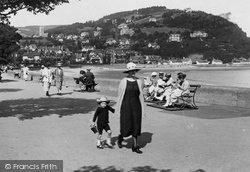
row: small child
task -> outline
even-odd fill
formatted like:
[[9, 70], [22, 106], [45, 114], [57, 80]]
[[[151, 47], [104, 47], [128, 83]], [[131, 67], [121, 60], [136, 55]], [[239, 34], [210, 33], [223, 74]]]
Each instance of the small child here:
[[103, 149], [101, 142], [102, 133], [103, 129], [107, 132], [107, 142], [106, 140], [107, 145], [109, 148], [113, 148], [113, 146], [111, 143], [111, 132], [112, 134], [110, 127], [108, 123], [109, 123], [109, 112], [110, 110], [113, 114], [115, 110], [111, 107], [108, 105], [110, 101], [105, 97], [101, 97], [100, 99], [97, 99], [98, 104], [100, 105], [96, 110], [93, 118], [92, 125], [93, 127], [95, 124], [96, 118], [97, 120], [97, 128], [98, 132], [97, 141], [97, 148], [102, 149]]

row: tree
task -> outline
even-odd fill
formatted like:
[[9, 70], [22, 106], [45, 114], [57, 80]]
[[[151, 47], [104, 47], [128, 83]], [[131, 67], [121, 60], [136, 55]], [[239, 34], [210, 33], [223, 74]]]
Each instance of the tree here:
[[0, 57], [7, 58], [13, 52], [18, 51], [19, 47], [18, 41], [22, 38], [20, 34], [16, 32], [17, 30], [17, 29], [8, 25], [4, 24], [0, 24]]
[[35, 13], [33, 14], [42, 13], [49, 14], [50, 11], [54, 10], [57, 5], [61, 5], [64, 3], [69, 3], [69, 1], [67, 0], [38, 0], [40, 1], [32, 0], [33, 1], [29, 0], [1, 0], [0, 3], [0, 22], [3, 23], [8, 23], [9, 25], [9, 20], [8, 20], [12, 14], [16, 15], [18, 11], [25, 9], [30, 12]]

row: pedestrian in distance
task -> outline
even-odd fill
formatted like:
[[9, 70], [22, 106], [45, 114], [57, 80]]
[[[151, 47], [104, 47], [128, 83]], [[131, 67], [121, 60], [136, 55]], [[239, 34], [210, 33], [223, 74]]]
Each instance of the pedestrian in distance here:
[[42, 84], [43, 87], [43, 75], [42, 76], [44, 68], [46, 66], [42, 65], [40, 71], [39, 82], [41, 82]]
[[145, 115], [144, 110], [144, 105], [143, 92], [142, 90], [144, 86], [143, 81], [135, 76], [136, 74], [140, 69], [138, 69], [134, 63], [130, 62], [127, 65], [127, 70], [122, 73], [124, 73], [128, 74], [127, 77], [123, 78], [120, 83], [119, 85], [118, 92], [118, 97], [115, 111], [119, 116], [120, 114], [120, 134], [118, 137], [118, 141], [117, 143], [119, 148], [122, 148], [122, 142], [124, 137], [132, 136], [133, 144], [132, 148], [132, 152], [135, 152], [141, 154], [142, 152], [139, 146], [137, 141], [137, 137], [141, 135], [141, 131], [142, 115], [146, 116]]
[[27, 81], [29, 74], [29, 67], [28, 69], [27, 65], [24, 65], [23, 69], [22, 67], [23, 77], [25, 81]]
[[109, 112], [110, 110], [113, 114], [115, 111], [110, 105], [109, 107], [109, 102], [110, 102], [106, 97], [102, 97], [99, 99], [97, 99], [97, 101], [99, 105], [96, 110], [93, 118], [91, 126], [95, 126], [95, 121], [96, 123], [98, 133], [97, 138], [97, 148], [102, 149], [103, 149], [103, 145], [101, 141], [102, 137], [102, 133], [104, 129], [107, 133], [107, 138], [106, 143], [109, 148], [113, 148], [113, 146], [111, 142], [111, 136], [112, 132], [109, 125]]
[[64, 73], [61, 67], [62, 66], [60, 62], [59, 64], [58, 62], [57, 67], [54, 72], [55, 81], [57, 90], [57, 95], [62, 95], [61, 90], [62, 92], [62, 88], [64, 77]]
[[46, 97], [47, 95], [49, 98], [50, 94], [49, 93], [51, 81], [52, 81], [52, 73], [49, 67], [50, 67], [50, 64], [48, 63], [46, 63], [42, 73], [43, 81], [43, 89], [46, 93]]

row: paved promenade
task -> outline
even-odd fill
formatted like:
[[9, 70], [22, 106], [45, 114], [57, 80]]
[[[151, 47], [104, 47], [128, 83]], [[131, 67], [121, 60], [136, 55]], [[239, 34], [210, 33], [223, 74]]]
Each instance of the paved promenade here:
[[[163, 172], [250, 172], [250, 109], [204, 104], [198, 104], [200, 110], [189, 110], [174, 112], [158, 109], [146, 106], [147, 117], [143, 119], [143, 123], [142, 134], [138, 141], [144, 154], [136, 154], [131, 151], [132, 142], [131, 138], [127, 138], [124, 143], [124, 147], [120, 150], [116, 144], [119, 131], [119, 117], [110, 113], [110, 125], [113, 132], [112, 141], [114, 145], [113, 149], [106, 148], [102, 150], [96, 149], [96, 137], [89, 128], [90, 122], [97, 106], [96, 99], [103, 95], [107, 97], [114, 103], [116, 99], [116, 94], [109, 92], [73, 92], [74, 86], [63, 87], [63, 96], [56, 95], [56, 88], [52, 87], [50, 92], [52, 96], [47, 98], [42, 89], [42, 85], [36, 81], [26, 81], [3, 74], [3, 81], [0, 85], [0, 160], [63, 160], [64, 166], [64, 172], [74, 172], [89, 171], [94, 172], [101, 171], [112, 172], [110, 171]], [[106, 139], [105, 131], [102, 139]]]

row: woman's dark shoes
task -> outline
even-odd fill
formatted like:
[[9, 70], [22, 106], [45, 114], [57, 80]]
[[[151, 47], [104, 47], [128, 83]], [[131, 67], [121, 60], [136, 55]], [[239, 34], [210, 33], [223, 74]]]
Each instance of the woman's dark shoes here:
[[132, 147], [132, 152], [136, 152], [136, 153], [140, 154], [144, 153], [140, 150], [139, 146], [135, 147]]
[[118, 140], [117, 144], [119, 148], [122, 148], [122, 142]]
[[122, 143], [123, 139], [122, 135], [120, 135], [118, 136], [118, 140], [117, 144], [119, 148], [122, 148]]
[[113, 145], [111, 144], [106, 144], [108, 148], [113, 149]]

